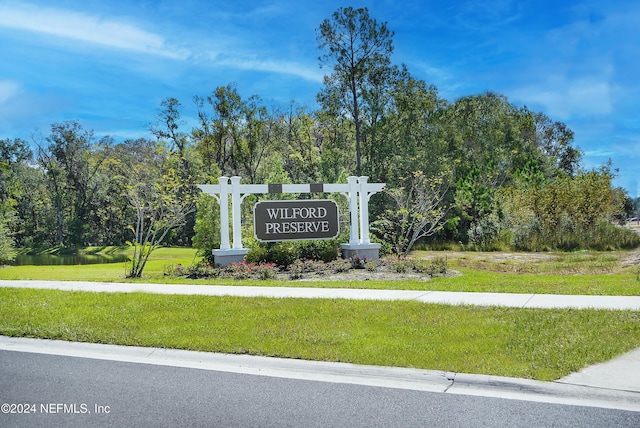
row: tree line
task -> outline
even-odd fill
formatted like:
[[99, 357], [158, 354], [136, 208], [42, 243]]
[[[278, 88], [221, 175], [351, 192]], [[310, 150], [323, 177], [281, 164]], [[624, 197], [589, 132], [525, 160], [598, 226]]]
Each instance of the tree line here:
[[609, 164], [588, 172], [582, 167], [580, 150], [574, 145], [574, 134], [565, 124], [510, 102], [504, 95], [491, 92], [467, 96], [451, 101], [441, 98], [436, 87], [414, 77], [404, 65], [392, 64], [393, 32], [370, 16], [367, 9], [340, 8], [320, 25], [316, 34], [322, 67], [327, 70], [316, 111], [299, 105], [267, 106], [257, 94], [244, 99], [233, 82], [191, 99], [197, 111], [197, 125], [188, 130], [182, 116], [183, 102], [170, 97], [163, 100], [150, 130], [153, 137], [118, 142], [107, 136], [99, 137], [75, 120], [51, 125], [49, 134], [28, 142], [20, 138], [0, 140], [0, 249], [0, 259], [14, 247], [110, 245], [140, 244], [140, 264], [156, 244], [194, 245], [207, 251], [217, 245], [216, 203], [198, 191], [196, 184], [215, 183], [220, 175], [239, 175], [248, 183], [300, 183], [345, 182], [348, 175], [367, 175], [370, 182], [387, 182], [387, 191], [371, 200], [374, 235], [395, 253], [406, 253], [418, 242], [452, 241], [487, 249], [502, 246], [531, 250], [634, 246], [637, 240], [612, 224], [633, 210], [633, 202], [622, 188], [613, 188], [614, 172]]

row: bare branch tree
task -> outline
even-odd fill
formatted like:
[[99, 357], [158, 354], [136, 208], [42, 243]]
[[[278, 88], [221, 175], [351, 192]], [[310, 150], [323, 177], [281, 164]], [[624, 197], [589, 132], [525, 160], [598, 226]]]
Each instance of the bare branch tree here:
[[416, 242], [421, 239], [432, 235], [439, 231], [443, 228], [448, 210], [444, 200], [449, 188], [449, 182], [445, 176], [430, 178], [426, 177], [422, 171], [416, 171], [407, 181], [407, 187], [393, 188], [386, 191], [395, 202], [396, 210], [387, 210], [380, 220], [374, 223], [372, 227], [383, 234], [384, 238], [391, 243], [396, 254], [408, 254]]
[[162, 244], [170, 231], [185, 224], [188, 215], [195, 211], [195, 197], [187, 190], [191, 183], [183, 179], [179, 166], [179, 160], [173, 158], [180, 156], [175, 153], [166, 158], [161, 146], [156, 146], [152, 143], [142, 141], [129, 147], [132, 155], [123, 167], [122, 177], [126, 181], [124, 196], [135, 211], [135, 220], [127, 227], [133, 233], [133, 239], [130, 243], [134, 250], [130, 268], [127, 273], [127, 277], [141, 277], [145, 266], [152, 252]]

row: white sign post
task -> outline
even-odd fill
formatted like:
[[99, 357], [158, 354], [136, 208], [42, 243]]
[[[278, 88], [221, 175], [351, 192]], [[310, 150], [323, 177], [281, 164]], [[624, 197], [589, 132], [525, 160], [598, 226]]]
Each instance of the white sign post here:
[[[342, 193], [348, 198], [350, 213], [350, 238], [348, 244], [341, 244], [344, 258], [359, 257], [369, 259], [378, 259], [380, 244], [371, 243], [369, 235], [369, 224], [368, 203], [370, 196], [384, 189], [385, 183], [368, 183], [368, 177], [349, 176], [346, 184], [240, 184], [241, 177], [236, 176], [229, 178], [220, 176], [218, 185], [201, 185], [197, 186], [205, 193], [211, 195], [217, 200], [220, 206], [220, 225], [221, 240], [220, 249], [213, 250], [214, 262], [223, 266], [243, 260], [245, 255], [251, 250], [242, 247], [241, 204], [245, 197], [251, 194], [308, 193]], [[233, 246], [231, 246], [229, 235], [229, 195], [231, 195]]]

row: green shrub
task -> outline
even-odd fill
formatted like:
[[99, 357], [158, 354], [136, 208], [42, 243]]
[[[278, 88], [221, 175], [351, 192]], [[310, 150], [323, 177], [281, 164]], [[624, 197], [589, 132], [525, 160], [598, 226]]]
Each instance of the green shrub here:
[[367, 260], [365, 263], [365, 269], [370, 272], [375, 272], [377, 269], [381, 264], [382, 263], [378, 260]]
[[297, 241], [298, 253], [300, 259], [305, 259], [318, 260], [326, 262], [330, 262], [337, 259], [339, 256], [339, 243], [335, 240], [312, 240], [307, 241]]
[[288, 267], [289, 275], [291, 279], [298, 279], [302, 277], [304, 273], [314, 273], [323, 274], [327, 269], [327, 265], [323, 262], [310, 259], [305, 260], [297, 260]]
[[493, 213], [481, 218], [471, 224], [468, 231], [469, 242], [473, 244], [480, 250], [490, 251], [497, 249], [502, 225], [500, 220], [496, 214]]
[[391, 270], [397, 273], [406, 273], [413, 269], [412, 264], [412, 263], [409, 259], [402, 257], [398, 257], [400, 258], [393, 259], [391, 262], [390, 266]]
[[412, 267], [415, 272], [422, 274], [427, 274], [431, 276], [442, 274], [446, 274], [448, 269], [448, 263], [446, 257], [437, 257], [430, 260], [412, 260]]
[[201, 194], [197, 200], [197, 204], [196, 219], [194, 227], [195, 236], [192, 239], [192, 246], [198, 249], [203, 256], [208, 257], [212, 257], [212, 250], [220, 247], [220, 224], [219, 205], [212, 195]]
[[299, 254], [298, 249], [294, 243], [285, 241], [273, 244], [267, 248], [268, 252], [268, 262], [274, 263], [281, 267], [287, 267], [293, 263], [300, 258]]
[[286, 268], [298, 260], [314, 260], [326, 262], [330, 262], [337, 259], [340, 254], [339, 245], [337, 240], [286, 241], [275, 243], [263, 243], [256, 240], [249, 240], [245, 244], [252, 248], [244, 259], [250, 263], [274, 263], [281, 267]]
[[218, 277], [222, 274], [220, 270], [207, 263], [206, 259], [195, 264], [188, 266], [180, 264], [171, 264], [164, 267], [164, 275], [174, 277], [186, 277], [191, 279], [204, 278], [213, 278]]
[[448, 263], [446, 257], [438, 257], [431, 260], [412, 259], [405, 257], [401, 257], [393, 259], [387, 261], [391, 270], [397, 273], [407, 273], [414, 272], [420, 274], [433, 276], [446, 273], [448, 269]]
[[611, 224], [603, 220], [598, 222], [596, 226], [585, 230], [569, 219], [565, 217], [555, 229], [544, 228], [535, 220], [513, 231], [513, 245], [517, 250], [528, 251], [550, 251], [554, 250], [573, 251], [580, 249], [589, 249], [601, 251], [607, 251], [623, 249], [632, 249], [640, 246], [640, 235], [627, 228]]
[[386, 256], [392, 254], [393, 248], [392, 244], [389, 242], [379, 238], [374, 234], [372, 233], [370, 237], [372, 243], [376, 243], [381, 245], [381, 246], [379, 250], [379, 256], [381, 257]]
[[267, 249], [263, 247], [259, 246], [255, 246], [247, 253], [245, 257], [245, 261], [252, 263], [265, 263], [269, 261], [269, 253]]
[[346, 272], [350, 270], [352, 266], [351, 261], [347, 259], [337, 259], [328, 263], [327, 264], [328, 269], [336, 273], [341, 273]]

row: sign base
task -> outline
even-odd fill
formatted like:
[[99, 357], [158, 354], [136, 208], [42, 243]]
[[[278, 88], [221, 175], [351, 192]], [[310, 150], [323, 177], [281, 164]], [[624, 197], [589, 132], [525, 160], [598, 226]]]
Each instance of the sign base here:
[[226, 266], [233, 263], [238, 263], [243, 261], [245, 256], [250, 250], [248, 249], [228, 249], [224, 250], [220, 249], [216, 249], [212, 251], [214, 258], [214, 264], [222, 266]]
[[349, 259], [357, 257], [361, 259], [372, 260], [379, 260], [379, 250], [382, 244], [374, 243], [365, 244], [361, 243], [355, 244], [341, 244], [342, 252], [342, 258]]

